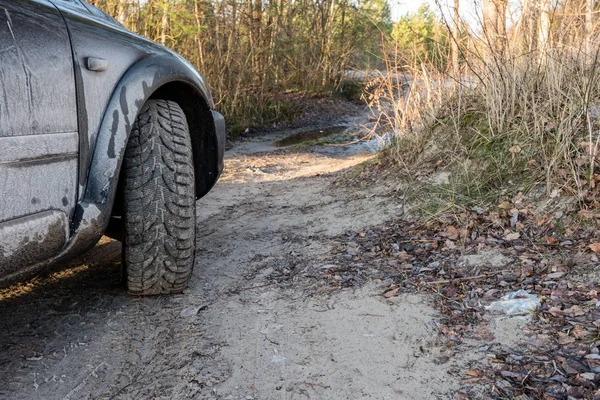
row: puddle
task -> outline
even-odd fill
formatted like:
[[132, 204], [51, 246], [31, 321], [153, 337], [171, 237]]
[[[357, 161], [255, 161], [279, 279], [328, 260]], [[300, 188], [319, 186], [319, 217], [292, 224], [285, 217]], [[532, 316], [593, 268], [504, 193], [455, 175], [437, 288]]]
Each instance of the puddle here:
[[278, 147], [282, 147], [289, 146], [323, 138], [331, 135], [343, 132], [348, 126], [333, 126], [335, 127], [330, 127], [308, 131], [300, 132], [289, 136], [273, 143], [274, 146]]

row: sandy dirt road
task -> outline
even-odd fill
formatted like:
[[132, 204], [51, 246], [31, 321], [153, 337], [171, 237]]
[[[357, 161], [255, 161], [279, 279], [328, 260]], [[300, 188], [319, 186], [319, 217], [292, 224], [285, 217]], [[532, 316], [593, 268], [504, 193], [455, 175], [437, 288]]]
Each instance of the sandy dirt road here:
[[373, 156], [350, 148], [307, 147], [273, 151], [268, 142], [260, 140], [236, 146], [226, 154], [226, 171], [212, 192], [198, 202], [198, 253], [193, 277], [188, 292], [173, 296], [142, 298], [128, 296], [119, 284], [120, 243], [106, 240], [65, 271], [15, 287], [0, 300], [0, 399], [418, 399], [451, 398], [461, 379], [460, 370], [483, 355], [465, 350], [463, 355], [441, 364], [439, 356], [444, 350], [432, 344], [439, 316], [426, 295], [406, 294], [386, 300], [376, 279], [367, 279], [352, 288], [331, 290], [328, 285], [319, 285], [319, 276], [330, 267], [337, 236], [360, 231], [402, 215], [402, 204], [397, 187], [383, 183], [364, 189], [333, 185], [339, 174]]

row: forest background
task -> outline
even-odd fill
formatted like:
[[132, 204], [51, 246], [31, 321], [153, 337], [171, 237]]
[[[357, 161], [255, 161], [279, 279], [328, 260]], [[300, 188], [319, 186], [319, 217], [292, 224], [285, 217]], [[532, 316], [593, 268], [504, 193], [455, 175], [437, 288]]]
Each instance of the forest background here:
[[150, 38], [177, 51], [193, 63], [207, 77], [219, 109], [227, 117], [229, 133], [235, 135], [249, 127], [267, 125], [276, 121], [289, 120], [298, 112], [299, 102], [292, 101], [290, 93], [300, 94], [329, 92], [340, 89], [341, 72], [349, 68], [382, 67], [380, 51], [382, 38], [389, 36], [392, 29], [390, 9], [385, 0], [118, 0], [92, 0], [91, 3], [109, 14], [133, 31]]

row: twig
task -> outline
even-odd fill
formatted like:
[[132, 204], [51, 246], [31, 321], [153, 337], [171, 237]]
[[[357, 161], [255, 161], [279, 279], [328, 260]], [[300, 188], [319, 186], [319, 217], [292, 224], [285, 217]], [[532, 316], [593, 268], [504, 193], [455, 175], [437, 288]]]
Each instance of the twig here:
[[443, 284], [450, 283], [467, 281], [481, 279], [494, 276], [505, 272], [509, 272], [511, 270], [499, 270], [501, 271], [497, 271], [487, 274], [483, 274], [479, 275], [460, 278], [451, 279], [447, 280], [440, 280], [436, 281], [426, 282], [424, 284], [428, 285]]
[[559, 370], [556, 364], [555, 360], [552, 360], [553, 365], [554, 369], [554, 372], [556, 372], [561, 375], [564, 376], [565, 376], [563, 372]]

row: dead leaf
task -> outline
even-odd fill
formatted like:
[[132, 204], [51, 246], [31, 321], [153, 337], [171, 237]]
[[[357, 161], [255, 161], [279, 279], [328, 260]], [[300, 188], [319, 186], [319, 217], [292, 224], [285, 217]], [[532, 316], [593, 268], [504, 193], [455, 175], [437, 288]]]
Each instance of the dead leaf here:
[[590, 332], [583, 328], [579, 326], [575, 326], [571, 331], [571, 334], [578, 339], [583, 339], [590, 336], [591, 334]]
[[511, 233], [510, 233], [505, 236], [504, 235], [504, 240], [508, 241], [512, 241], [516, 240], [520, 238], [520, 233], [518, 232], [513, 232]]
[[509, 148], [509, 152], [513, 154], [516, 154], [521, 152], [521, 150], [520, 146], [516, 145]]
[[563, 310], [557, 307], [551, 307], [548, 311], [551, 315], [555, 316], [555, 317], [564, 315]]
[[498, 206], [498, 208], [502, 209], [507, 210], [511, 209], [513, 207], [511, 203], [507, 201], [502, 201]]
[[519, 230], [523, 230], [525, 227], [524, 223], [518, 222], [515, 224], [515, 228]]
[[554, 316], [562, 316], [575, 317], [584, 315], [590, 310], [587, 310], [583, 308], [576, 305], [574, 305], [570, 307], [570, 308], [562, 310], [560, 308], [556, 307], [552, 307], [547, 311]]
[[558, 245], [559, 243], [557, 238], [548, 236], [545, 239], [547, 244], [550, 245]]
[[457, 247], [455, 243], [450, 240], [446, 240], [445, 242], [445, 246], [450, 250], [452, 250], [456, 248]]
[[[580, 372], [571, 366], [570, 366], [566, 358], [559, 356], [555, 357], [559, 363], [560, 367], [563, 369], [566, 374], [571, 375], [575, 375], [579, 373]], [[562, 333], [562, 334], [566, 336], [566, 334]]]
[[457, 240], [459, 237], [459, 232], [457, 228], [451, 225], [449, 225], [446, 229], [446, 237], [451, 240]]
[[551, 280], [558, 279], [565, 275], [565, 272], [553, 272], [555, 273], [551, 273], [547, 275], [546, 274], [546, 279]]
[[573, 337], [568, 336], [566, 333], [560, 332], [558, 334], [559, 337], [558, 342], [561, 346], [562, 345], [573, 343], [577, 340]]
[[499, 373], [505, 378], [509, 378], [513, 379], [520, 380], [528, 376], [523, 373], [511, 371], [506, 371], [504, 370]]
[[579, 316], [585, 315], [589, 310], [583, 309], [582, 307], [575, 305], [574, 305], [568, 309], [563, 310], [564, 314], [574, 317]]
[[600, 253], [600, 242], [596, 242], [598, 243], [593, 243], [588, 246], [594, 253]]
[[392, 286], [394, 287], [392, 287], [385, 292], [384, 291], [383, 297], [386, 298], [390, 298], [396, 296], [399, 290], [399, 287], [395, 285]]

